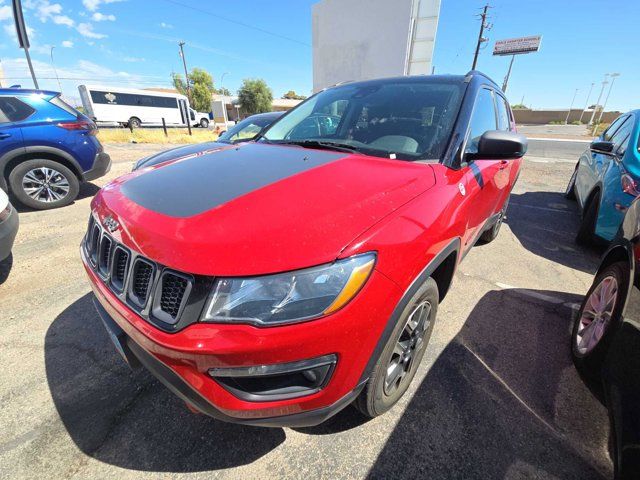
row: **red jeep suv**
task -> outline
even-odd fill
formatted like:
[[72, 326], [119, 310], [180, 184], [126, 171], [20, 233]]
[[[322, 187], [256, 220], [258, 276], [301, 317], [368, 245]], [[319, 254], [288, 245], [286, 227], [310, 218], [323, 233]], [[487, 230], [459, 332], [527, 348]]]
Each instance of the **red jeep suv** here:
[[500, 88], [482, 73], [472, 72], [464, 76], [426, 76], [383, 79], [344, 84], [319, 92], [283, 116], [254, 141], [238, 145], [207, 145], [174, 150], [162, 161], [120, 177], [103, 188], [94, 199], [87, 234], [80, 250], [96, 299], [96, 307], [119, 352], [131, 364], [141, 364], [192, 408], [222, 420], [262, 426], [306, 426], [318, 424], [353, 402], [366, 416], [378, 416], [396, 403], [409, 386], [428, 345], [439, 304], [448, 291], [456, 266], [476, 241], [490, 242], [498, 233], [527, 146], [525, 138], [515, 132], [512, 113]]

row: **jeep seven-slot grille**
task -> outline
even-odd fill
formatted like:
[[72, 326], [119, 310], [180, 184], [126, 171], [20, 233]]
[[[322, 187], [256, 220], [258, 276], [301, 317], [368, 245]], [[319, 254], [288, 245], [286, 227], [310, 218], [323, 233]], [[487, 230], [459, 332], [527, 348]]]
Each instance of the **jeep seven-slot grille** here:
[[160, 303], [161, 310], [167, 313], [173, 319], [177, 318], [182, 301], [183, 298], [188, 285], [188, 281], [186, 278], [170, 273], [165, 273], [162, 278], [162, 285]]
[[172, 271], [128, 249], [109, 236], [92, 217], [89, 222], [88, 231], [83, 245], [92, 268], [98, 272], [101, 278], [116, 295], [146, 319], [152, 321], [157, 320], [166, 324], [173, 325], [177, 323], [181, 314], [181, 310], [187, 302], [194, 281], [191, 276]]

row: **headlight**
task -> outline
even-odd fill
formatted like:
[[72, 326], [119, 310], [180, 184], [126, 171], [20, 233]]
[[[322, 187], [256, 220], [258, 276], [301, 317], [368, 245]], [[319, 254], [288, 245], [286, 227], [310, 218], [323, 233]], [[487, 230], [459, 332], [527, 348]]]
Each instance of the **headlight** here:
[[202, 319], [204, 322], [249, 323], [266, 326], [297, 322], [332, 313], [345, 305], [357, 294], [368, 278], [375, 263], [375, 253], [359, 255], [330, 264], [292, 272], [256, 277], [234, 278], [220, 278], [216, 280]]

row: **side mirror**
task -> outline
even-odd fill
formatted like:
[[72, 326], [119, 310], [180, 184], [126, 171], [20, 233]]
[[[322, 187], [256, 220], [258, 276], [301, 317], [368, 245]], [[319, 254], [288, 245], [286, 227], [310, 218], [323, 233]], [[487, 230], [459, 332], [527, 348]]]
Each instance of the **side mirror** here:
[[528, 145], [527, 138], [520, 134], [514, 132], [506, 131], [492, 130], [484, 133], [479, 140], [477, 153], [469, 154], [466, 157], [471, 160], [476, 159], [514, 159], [523, 157], [527, 151]]
[[606, 153], [610, 153], [613, 152], [614, 146], [613, 142], [600, 140], [594, 140], [590, 145], [590, 150], [600, 152]]

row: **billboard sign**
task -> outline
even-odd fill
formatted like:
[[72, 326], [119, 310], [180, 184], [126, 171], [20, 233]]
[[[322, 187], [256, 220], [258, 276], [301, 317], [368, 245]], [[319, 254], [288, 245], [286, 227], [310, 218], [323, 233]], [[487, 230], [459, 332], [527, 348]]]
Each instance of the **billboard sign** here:
[[542, 36], [537, 36], [532, 36], [515, 38], [496, 41], [494, 46], [493, 55], [513, 55], [531, 53], [539, 50]]

